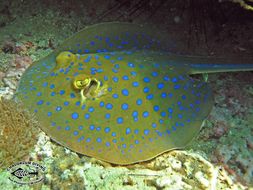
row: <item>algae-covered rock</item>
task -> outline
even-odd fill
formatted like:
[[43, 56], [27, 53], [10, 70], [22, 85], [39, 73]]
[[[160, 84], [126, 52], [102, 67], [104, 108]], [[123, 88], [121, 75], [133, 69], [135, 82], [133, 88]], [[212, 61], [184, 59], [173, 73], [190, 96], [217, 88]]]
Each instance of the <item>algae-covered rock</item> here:
[[37, 139], [38, 130], [35, 126], [37, 125], [35, 121], [32, 118], [26, 111], [22, 110], [21, 106], [11, 100], [7, 100], [2, 98], [0, 100], [0, 167], [5, 168], [18, 161], [22, 160], [26, 157], [28, 157], [29, 153], [36, 143]]

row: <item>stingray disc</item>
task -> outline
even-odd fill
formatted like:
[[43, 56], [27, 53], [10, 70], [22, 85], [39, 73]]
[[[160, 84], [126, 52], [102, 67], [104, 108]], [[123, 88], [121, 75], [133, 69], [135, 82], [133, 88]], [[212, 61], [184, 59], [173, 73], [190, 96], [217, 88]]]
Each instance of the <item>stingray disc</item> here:
[[128, 164], [150, 159], [163, 152], [173, 149], [183, 147], [198, 133], [202, 123], [212, 108], [212, 95], [209, 87], [206, 83], [192, 80], [187, 74], [188, 67], [181, 64], [170, 64], [170, 57], [168, 53], [172, 45], [164, 42], [167, 36], [156, 37], [155, 32], [141, 26], [122, 23], [106, 23], [88, 28], [78, 33], [64, 42], [60, 47], [48, 56], [33, 64], [22, 77], [16, 94], [17, 98], [23, 102], [27, 109], [34, 113], [42, 128], [49, 136], [57, 142], [79, 153], [117, 164]]

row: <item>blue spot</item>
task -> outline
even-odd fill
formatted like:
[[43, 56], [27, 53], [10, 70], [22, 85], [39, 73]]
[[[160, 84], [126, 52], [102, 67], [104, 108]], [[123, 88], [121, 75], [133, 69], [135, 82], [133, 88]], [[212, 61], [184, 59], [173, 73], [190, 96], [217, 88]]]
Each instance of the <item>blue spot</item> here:
[[91, 112], [95, 111], [94, 110], [94, 108], [93, 107], [89, 107], [88, 111]]
[[60, 90], [59, 94], [62, 95], [66, 92], [64, 90]]
[[164, 120], [160, 119], [159, 122], [161, 124], [165, 123], [164, 122]]
[[69, 131], [70, 130], [70, 126], [67, 126], [66, 125], [65, 130]]
[[90, 130], [94, 130], [95, 128], [95, 126], [94, 125], [90, 125], [89, 128]]
[[111, 132], [110, 131], [110, 127], [107, 127], [104, 129], [105, 133]]
[[180, 105], [181, 105], [181, 101], [178, 101], [177, 104]]
[[37, 96], [41, 96], [42, 94], [43, 93], [39, 92], [38, 91]]
[[83, 126], [79, 125], [81, 126], [78, 126], [78, 129], [81, 130], [83, 129]]
[[122, 110], [127, 110], [128, 109], [128, 105], [129, 104], [125, 103], [121, 105]]
[[97, 138], [96, 141], [99, 143], [101, 143], [102, 139], [101, 141], [101, 138]]
[[148, 93], [149, 92], [149, 88], [148, 87], [144, 87], [143, 90], [144, 93]]
[[170, 92], [168, 95], [169, 98], [172, 98], [173, 96], [172, 92], [171, 94]]
[[88, 63], [90, 61], [91, 57], [88, 56], [84, 61], [86, 63]]
[[173, 113], [173, 109], [172, 108], [168, 108], [168, 112], [171, 113]]
[[142, 103], [142, 99], [137, 99], [136, 103], [137, 105], [141, 105]]
[[121, 78], [124, 80], [129, 80], [128, 76], [126, 75], [125, 75]]
[[89, 119], [90, 118], [90, 114], [88, 113], [87, 113], [84, 115], [85, 119]]
[[180, 85], [179, 84], [175, 84], [174, 87], [175, 91], [176, 90], [180, 88]]
[[154, 111], [157, 111], [155, 112], [159, 111], [159, 107], [160, 106], [156, 105], [153, 107]]
[[176, 77], [173, 77], [172, 79], [172, 83], [173, 81], [174, 83], [178, 81]]
[[62, 107], [61, 106], [57, 106], [56, 109], [56, 111], [61, 111], [62, 109]]
[[118, 93], [117, 95], [116, 93], [111, 96], [116, 99], [118, 98]]
[[109, 147], [110, 146], [110, 142], [106, 142], [106, 146]]
[[181, 119], [183, 118], [183, 115], [182, 114], [178, 114], [178, 118]]
[[56, 93], [55, 92], [51, 92], [51, 96], [55, 96]]
[[78, 113], [74, 112], [73, 114], [72, 112], [72, 119], [77, 119], [79, 117]]
[[105, 113], [105, 118], [108, 119], [110, 118], [110, 114], [108, 112], [106, 115]]
[[147, 129], [145, 129], [144, 132], [145, 135], [148, 135], [150, 131]]
[[65, 106], [68, 106], [69, 104], [68, 100], [67, 102], [66, 100], [64, 103]]
[[152, 128], [156, 128], [157, 127], [156, 123], [152, 123]]
[[115, 64], [114, 67], [114, 68], [119, 69], [119, 64]]
[[81, 102], [79, 101], [78, 100], [75, 104], [76, 106], [80, 106]]
[[142, 115], [144, 118], [148, 117], [149, 116], [149, 112], [148, 111], [144, 111]]
[[74, 131], [73, 133], [75, 137], [76, 136], [78, 135], [78, 131]]
[[118, 77], [113, 76], [115, 77], [112, 78], [114, 82], [118, 82]]
[[135, 67], [133, 63], [129, 62], [128, 61], [128, 66], [134, 68]]
[[164, 76], [163, 79], [165, 81], [169, 81], [170, 80], [168, 76]]
[[153, 99], [153, 94], [149, 94], [146, 98], [149, 100]]
[[162, 91], [161, 96], [162, 98], [166, 98], [167, 97], [167, 93], [163, 92]]
[[108, 80], [108, 76], [104, 76], [104, 80], [107, 81]]
[[110, 59], [110, 56], [109, 55], [105, 55], [104, 58], [106, 59]]
[[105, 106], [104, 105], [104, 102], [102, 100], [99, 105], [101, 107]]
[[135, 140], [135, 144], [139, 144], [139, 141], [137, 140]]
[[143, 81], [147, 83], [151, 82], [150, 81], [150, 79], [148, 77], [144, 77]]
[[43, 100], [39, 100], [37, 103], [37, 105], [41, 105], [45, 102]]
[[86, 141], [86, 142], [90, 142], [91, 140], [91, 138], [87, 138]]
[[122, 93], [124, 96], [128, 96], [129, 94], [128, 90], [127, 89], [123, 89], [122, 92]]
[[132, 114], [133, 117], [137, 117], [138, 116], [138, 112], [137, 111], [133, 111]]
[[126, 144], [123, 144], [122, 147], [125, 148], [126, 148]]
[[112, 70], [114, 73], [118, 73], [118, 70], [113, 68]]
[[112, 132], [112, 136], [115, 137], [116, 135], [116, 133], [114, 132]]
[[200, 100], [196, 100], [195, 103], [196, 104], [200, 104]]
[[117, 123], [120, 124], [124, 123], [123, 122], [123, 118], [122, 117], [118, 117], [117, 119]]
[[138, 87], [139, 85], [139, 83], [135, 81], [135, 82], [132, 83], [133, 88], [134, 87]]
[[158, 73], [156, 72], [152, 72], [152, 76], [155, 77], [159, 76], [158, 75]]
[[126, 133], [127, 135], [131, 133], [131, 129], [130, 128], [126, 128]]
[[52, 114], [52, 112], [48, 112], [47, 115], [47, 116], [51, 116]]
[[84, 140], [84, 136], [81, 136], [78, 140], [78, 142], [83, 141]]
[[75, 98], [75, 94], [73, 93], [71, 93], [70, 96], [71, 98]]
[[138, 128], [137, 130], [136, 128], [134, 131], [135, 134], [138, 134], [139, 132]]
[[110, 93], [112, 91], [112, 87], [109, 87], [108, 90]]
[[182, 99], [185, 100], [186, 98], [186, 96], [184, 95], [182, 95]]
[[111, 110], [113, 107], [114, 106], [110, 103], [109, 103], [107, 104], [106, 105], [106, 109]]
[[56, 85], [52, 84], [50, 85], [50, 89], [52, 89], [56, 87], [54, 86]]
[[166, 115], [166, 112], [162, 112], [159, 114], [163, 117], [167, 116]]
[[160, 89], [164, 88], [164, 84], [162, 83], [158, 83], [157, 88]]
[[137, 76], [137, 73], [134, 71], [132, 71], [131, 74], [133, 76]]
[[45, 87], [48, 85], [47, 81], [46, 83], [45, 81], [42, 86]]

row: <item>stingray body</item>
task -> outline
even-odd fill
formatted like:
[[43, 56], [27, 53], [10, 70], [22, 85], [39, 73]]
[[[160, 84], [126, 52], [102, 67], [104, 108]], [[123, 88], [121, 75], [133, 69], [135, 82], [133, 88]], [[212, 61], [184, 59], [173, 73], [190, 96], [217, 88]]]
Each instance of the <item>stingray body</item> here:
[[34, 113], [42, 129], [55, 141], [79, 153], [117, 164], [129, 164], [150, 159], [168, 150], [184, 147], [198, 133], [203, 122], [211, 110], [213, 103], [212, 93], [208, 83], [194, 80], [188, 76], [193, 73], [241, 70], [252, 70], [253, 66], [244, 64], [237, 66], [229, 64], [214, 67], [210, 64], [213, 60], [173, 55], [169, 53], [176, 49], [176, 45], [169, 38], [167, 34], [158, 32], [150, 28], [124, 23], [104, 23], [87, 28], [68, 39], [56, 50], [48, 56], [33, 64], [22, 77], [15, 97], [23, 102], [27, 109]]

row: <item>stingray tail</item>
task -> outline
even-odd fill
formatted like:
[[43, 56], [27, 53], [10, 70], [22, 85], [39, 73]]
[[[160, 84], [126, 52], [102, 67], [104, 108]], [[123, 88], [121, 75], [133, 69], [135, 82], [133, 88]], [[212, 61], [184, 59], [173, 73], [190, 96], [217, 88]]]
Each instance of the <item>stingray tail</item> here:
[[224, 58], [206, 57], [185, 57], [183, 61], [183, 62], [187, 64], [190, 69], [189, 70], [189, 74], [193, 74], [210, 73], [225, 72], [244, 71], [253, 71], [253, 58]]
[[190, 74], [210, 73], [225, 72], [245, 71], [253, 71], [253, 64], [207, 64], [203, 63], [205, 64], [190, 64]]

